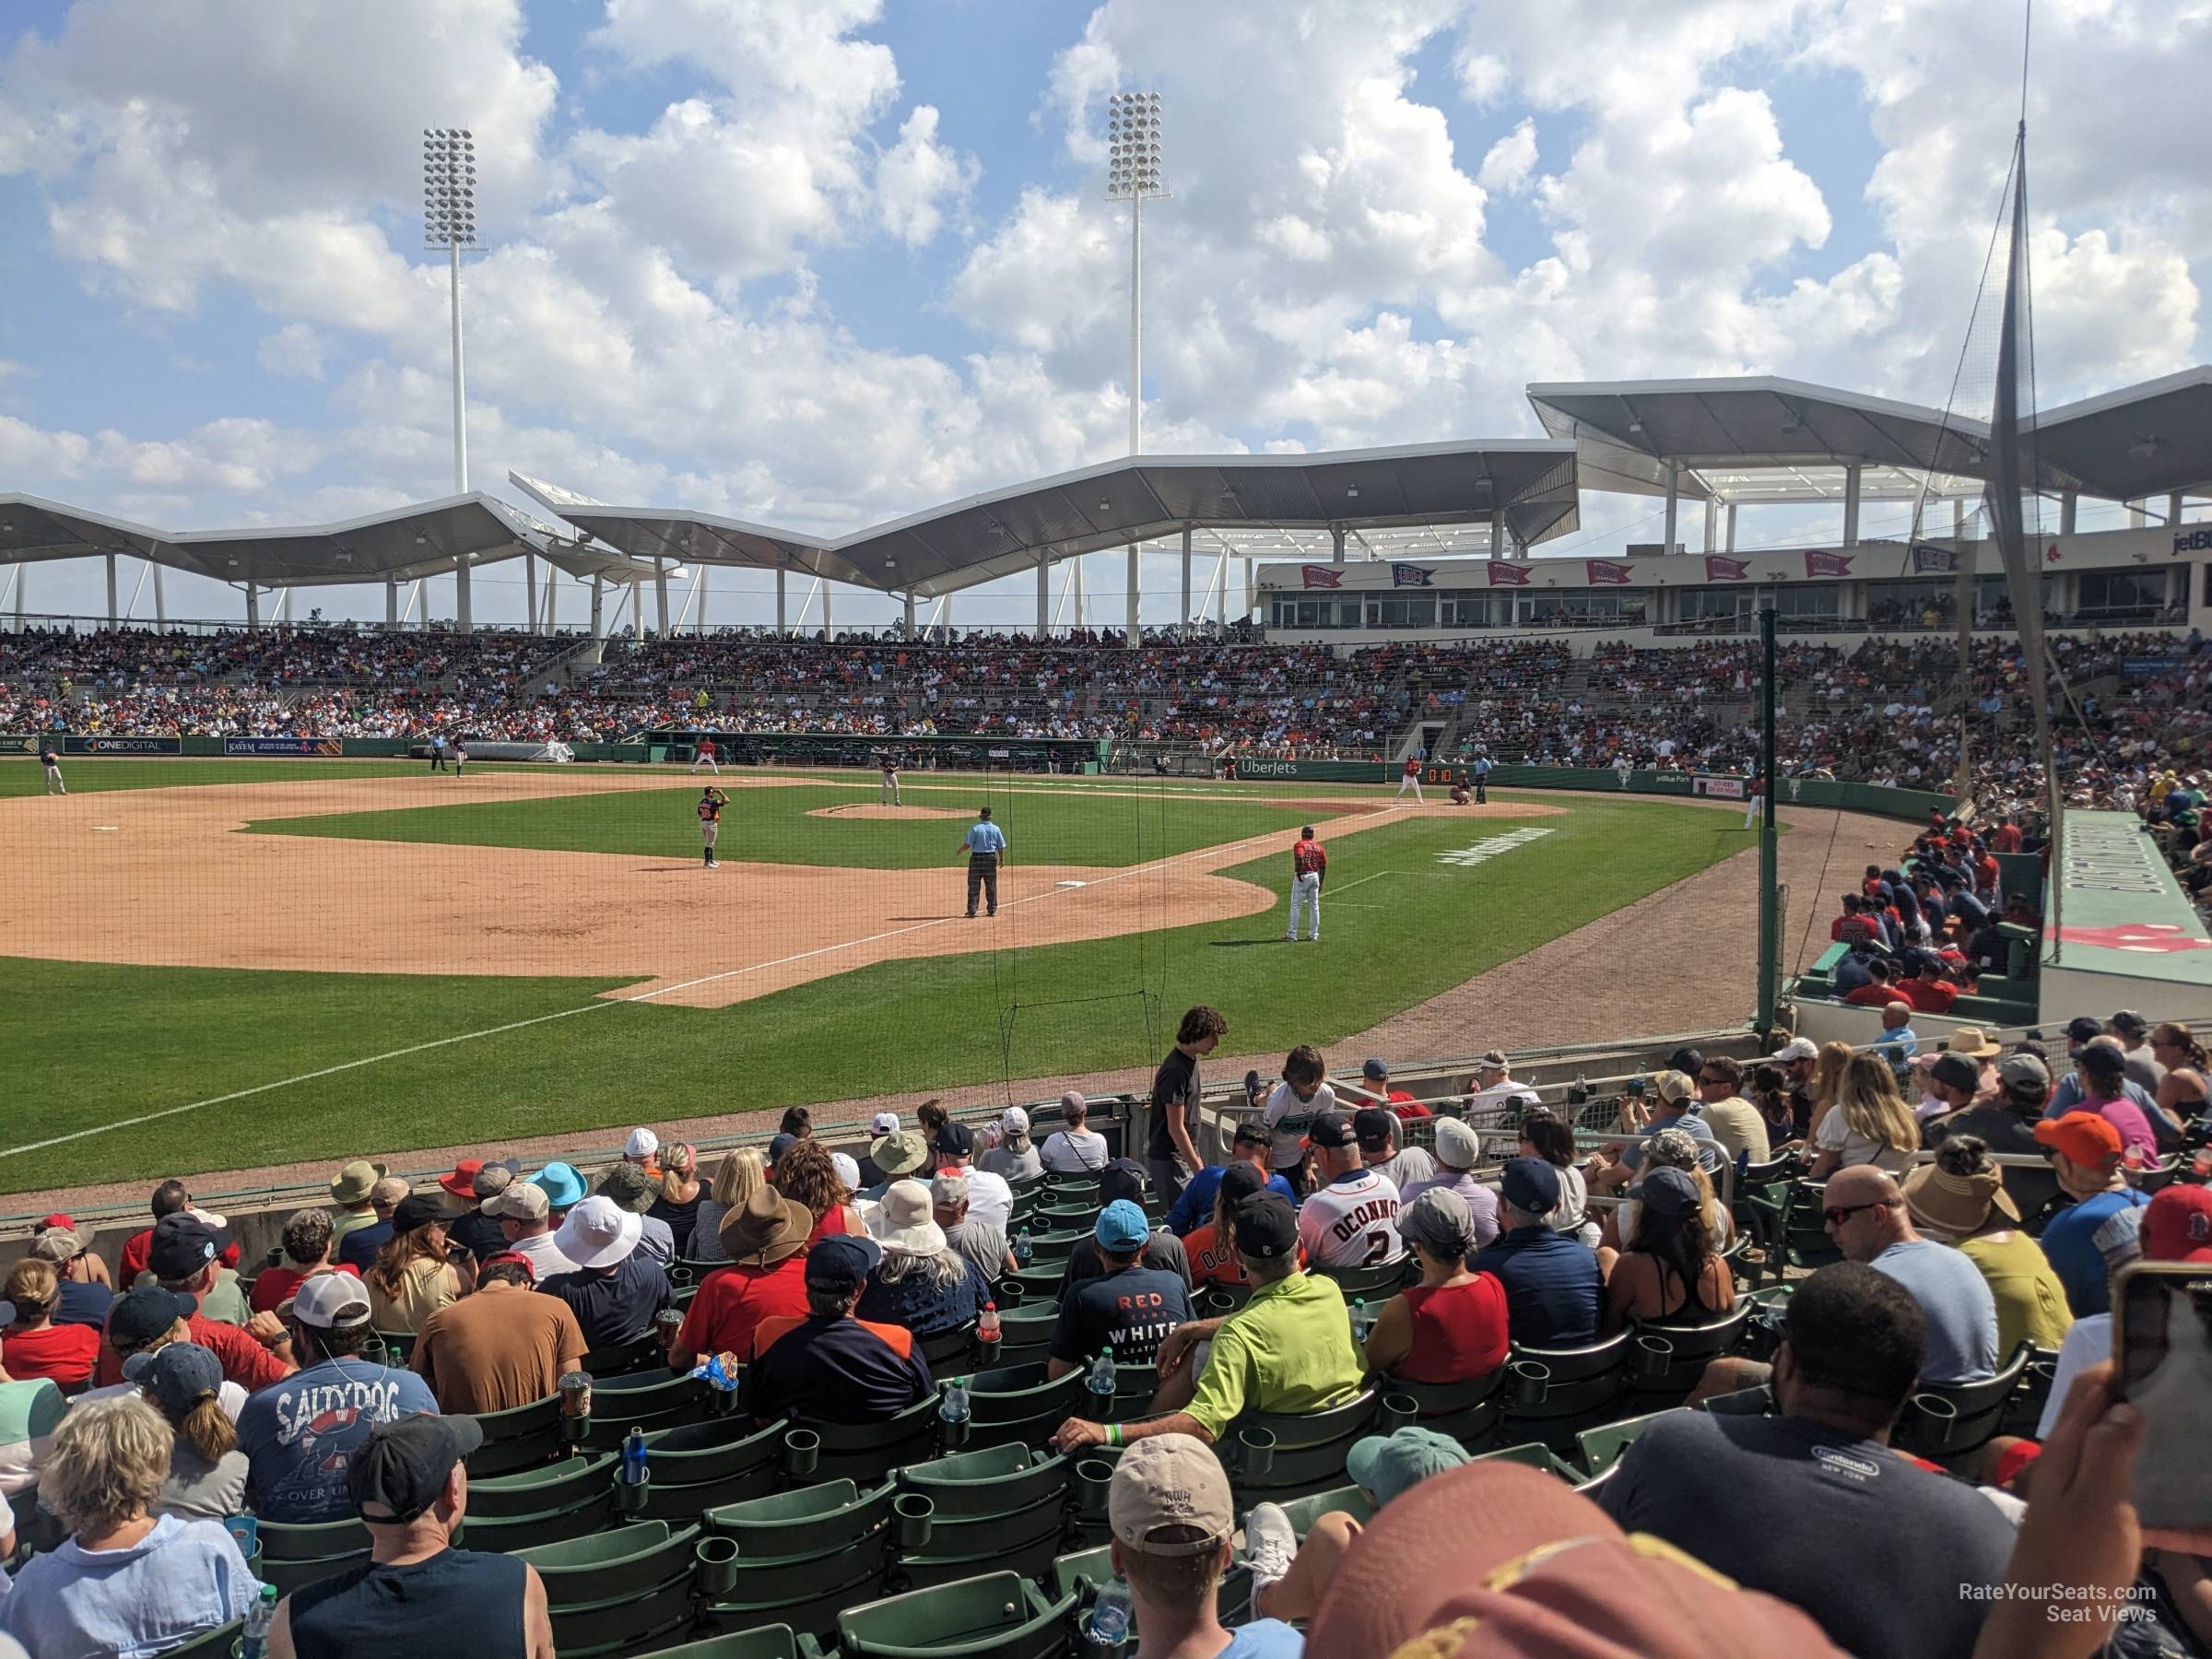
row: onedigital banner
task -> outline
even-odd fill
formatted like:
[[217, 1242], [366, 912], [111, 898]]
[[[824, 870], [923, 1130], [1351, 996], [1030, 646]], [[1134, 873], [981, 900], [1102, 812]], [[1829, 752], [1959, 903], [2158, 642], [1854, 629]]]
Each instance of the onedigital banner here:
[[101, 755], [181, 756], [183, 751], [182, 736], [79, 735], [70, 735], [60, 739], [60, 752], [65, 755]]
[[342, 754], [342, 740], [335, 737], [266, 736], [228, 736], [223, 739], [223, 755], [247, 757], [268, 756], [337, 758]]

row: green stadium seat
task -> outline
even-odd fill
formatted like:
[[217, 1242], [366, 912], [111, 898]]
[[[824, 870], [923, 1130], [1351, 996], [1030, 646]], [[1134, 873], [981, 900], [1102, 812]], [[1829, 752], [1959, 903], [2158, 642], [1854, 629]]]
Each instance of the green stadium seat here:
[[647, 1438], [650, 1481], [635, 1517], [678, 1523], [694, 1519], [715, 1508], [769, 1495], [781, 1484], [783, 1439], [789, 1425], [782, 1421], [756, 1430], [748, 1417], [733, 1416], [649, 1432]]
[[1016, 1572], [1002, 1571], [908, 1593], [847, 1609], [837, 1620], [841, 1653], [845, 1659], [1053, 1659], [1073, 1652], [1075, 1594], [1051, 1600]]
[[974, 1366], [977, 1346], [975, 1321], [956, 1328], [920, 1338], [919, 1344], [933, 1377], [943, 1379], [968, 1371]]
[[1734, 1353], [1741, 1345], [1756, 1304], [1747, 1298], [1739, 1298], [1734, 1310], [1720, 1318], [1693, 1325], [1664, 1321], [1640, 1322], [1631, 1327], [1632, 1352], [1630, 1363], [1629, 1393], [1640, 1396], [1668, 1397], [1678, 1403], [1693, 1390], [1710, 1359]]
[[672, 1372], [665, 1364], [656, 1369], [594, 1380], [592, 1413], [583, 1444], [594, 1450], [618, 1450], [632, 1426], [651, 1431], [705, 1420], [718, 1410], [717, 1392], [702, 1380]]
[[1376, 1510], [1364, 1489], [1355, 1485], [1346, 1485], [1333, 1489], [1287, 1500], [1280, 1505], [1288, 1518], [1296, 1535], [1302, 1540], [1322, 1514], [1341, 1510], [1363, 1524], [1372, 1520]]
[[1747, 1194], [1763, 1238], [1769, 1240], [1765, 1277], [1779, 1282], [1792, 1267], [1807, 1271], [1841, 1260], [1841, 1252], [1826, 1233], [1822, 1213], [1824, 1185], [1799, 1179]]
[[1043, 1574], [1060, 1550], [1065, 1531], [1072, 1466], [1065, 1456], [1041, 1454], [1017, 1443], [944, 1457], [900, 1470], [896, 1480], [901, 1490], [927, 1498], [934, 1507], [927, 1544], [899, 1550], [899, 1570], [916, 1587], [1005, 1568], [1033, 1577]]
[[1998, 1432], [2034, 1437], [2055, 1379], [2058, 1350], [2032, 1347], [2017, 1389], [2008, 1397]]
[[712, 1598], [702, 1618], [718, 1630], [740, 1630], [764, 1623], [782, 1623], [803, 1632], [821, 1634], [833, 1629], [840, 1609], [881, 1593], [889, 1567], [897, 1487], [889, 1481], [865, 1493], [841, 1479], [719, 1508], [703, 1519], [708, 1536], [730, 1539], [736, 1547], [732, 1585]]
[[1036, 1262], [1064, 1261], [1077, 1243], [1091, 1236], [1100, 1206], [1095, 1201], [1065, 1205], [1047, 1203], [1027, 1219], [1032, 1229], [1031, 1242]]
[[412, 1332], [386, 1331], [379, 1330], [372, 1333], [373, 1342], [382, 1347], [384, 1355], [383, 1363], [394, 1368], [405, 1369], [408, 1366], [416, 1334]]
[[574, 1502], [526, 1513], [501, 1515], [479, 1515], [475, 1507], [476, 1488], [470, 1487], [470, 1510], [464, 1524], [461, 1542], [470, 1549], [506, 1554], [597, 1532], [618, 1524], [617, 1491], [610, 1466], [596, 1490]]
[[1581, 1471], [1557, 1455], [1550, 1448], [1540, 1442], [1532, 1441], [1517, 1443], [1477, 1455], [1470, 1461], [1500, 1461], [1517, 1463], [1552, 1474], [1572, 1485], [1582, 1478]]
[[234, 1651], [243, 1633], [243, 1620], [233, 1620], [191, 1639], [179, 1647], [169, 1650], [165, 1659], [233, 1659]]
[[1412, 1399], [1418, 1409], [1420, 1427], [1450, 1437], [1472, 1453], [1488, 1443], [1503, 1413], [1503, 1389], [1510, 1373], [1502, 1366], [1484, 1376], [1459, 1382], [1430, 1384], [1387, 1376], [1378, 1379], [1378, 1387], [1385, 1396], [1403, 1395]]
[[1681, 1406], [1583, 1430], [1577, 1437], [1581, 1462], [1586, 1474], [1594, 1478], [1608, 1474], [1618, 1463], [1623, 1453], [1652, 1423], [1682, 1411]]
[[568, 1450], [563, 1440], [562, 1401], [558, 1394], [500, 1412], [475, 1415], [484, 1443], [466, 1461], [470, 1477], [505, 1475], [547, 1465], [565, 1456]]
[[369, 1560], [371, 1541], [365, 1526], [355, 1517], [324, 1524], [289, 1524], [261, 1520], [257, 1522], [257, 1549], [262, 1560], [261, 1582], [276, 1583], [282, 1593], [345, 1572]]
[[[1263, 1499], [1280, 1502], [1284, 1497], [1333, 1489], [1344, 1484], [1345, 1459], [1352, 1443], [1373, 1429], [1378, 1403], [1376, 1393], [1368, 1389], [1343, 1406], [1308, 1414], [1248, 1413], [1230, 1424], [1225, 1439], [1230, 1472], [1240, 1507]], [[1275, 1441], [1265, 1468], [1255, 1468], [1243, 1437], [1255, 1430], [1265, 1430]]]
[[582, 1369], [595, 1379], [612, 1378], [636, 1371], [666, 1368], [665, 1353], [656, 1335], [649, 1332], [625, 1344], [586, 1353]]
[[811, 1659], [821, 1650], [810, 1641], [803, 1643], [788, 1625], [774, 1624], [655, 1651], [656, 1659]]
[[1899, 1450], [1947, 1464], [1980, 1450], [1999, 1431], [2010, 1396], [2020, 1387], [2034, 1349], [2030, 1343], [2019, 1343], [1992, 1380], [1959, 1384], [1922, 1384], [1908, 1399], [1891, 1436]]
[[843, 1478], [871, 1486], [882, 1482], [901, 1465], [924, 1461], [936, 1454], [939, 1395], [935, 1391], [892, 1418], [876, 1424], [850, 1425], [808, 1422], [799, 1425], [818, 1436], [820, 1446], [813, 1473], [794, 1478], [808, 1484]]
[[1101, 1184], [1095, 1175], [1073, 1175], [1047, 1174], [1042, 1188], [1054, 1204], [1066, 1206], [1088, 1201], [1095, 1210], [1098, 1206]]
[[1087, 1397], [1086, 1373], [1079, 1368], [1053, 1382], [1045, 1380], [1045, 1365], [1041, 1362], [980, 1371], [969, 1380], [971, 1417], [967, 1445], [971, 1451], [1006, 1444], [1041, 1446], [1059, 1424], [1072, 1415], [1079, 1415]]
[[1347, 1304], [1356, 1300], [1365, 1300], [1376, 1308], [1412, 1279], [1418, 1279], [1418, 1265], [1409, 1251], [1397, 1260], [1371, 1267], [1347, 1268], [1315, 1268], [1315, 1276], [1336, 1285]]
[[1045, 1263], [1037, 1263], [1005, 1277], [1005, 1280], [1021, 1287], [1021, 1307], [1025, 1312], [1039, 1304], [1049, 1306], [1055, 1304], [1065, 1271], [1066, 1262], [1063, 1259]]
[[546, 1584], [557, 1650], [566, 1659], [586, 1659], [607, 1653], [650, 1651], [666, 1638], [687, 1632], [693, 1618], [693, 1564], [699, 1527], [674, 1529], [656, 1520], [518, 1550], [514, 1554], [535, 1567]]
[[[1101, 1586], [1115, 1582], [1109, 1546], [1101, 1546], [1057, 1557], [1044, 1581], [1046, 1596], [1061, 1600], [1075, 1596], [1077, 1610], [1088, 1605]], [[1249, 1617], [1250, 1587], [1248, 1571], [1241, 1565], [1234, 1565], [1225, 1576], [1217, 1593], [1217, 1613], [1226, 1627], [1247, 1621]], [[1079, 1626], [1080, 1611], [1071, 1611], [1071, 1616]]]
[[546, 1465], [504, 1476], [472, 1478], [469, 1485], [467, 1519], [472, 1522], [481, 1518], [501, 1519], [566, 1506], [605, 1488], [611, 1480], [618, 1460], [612, 1453], [591, 1457], [577, 1454]]
[[[1041, 1367], [1047, 1355], [1050, 1341], [1058, 1319], [1058, 1307], [1049, 1291], [1030, 1296], [1025, 1288], [1024, 1300], [1001, 1309], [1002, 1334], [992, 1370], [1006, 1371], [1033, 1364]], [[1050, 1290], [1057, 1291], [1056, 1274]]]
[[1507, 1435], [1534, 1434], [1563, 1456], [1572, 1454], [1578, 1431], [1617, 1416], [1618, 1404], [1628, 1384], [1631, 1345], [1628, 1332], [1571, 1350], [1514, 1346], [1509, 1364], [1512, 1381], [1508, 1383], [1501, 1432]]

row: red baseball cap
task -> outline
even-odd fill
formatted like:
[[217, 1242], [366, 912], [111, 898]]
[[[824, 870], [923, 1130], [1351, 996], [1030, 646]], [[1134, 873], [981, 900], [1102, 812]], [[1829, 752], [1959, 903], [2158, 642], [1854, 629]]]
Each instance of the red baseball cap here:
[[2053, 1148], [2077, 1164], [2093, 1168], [2121, 1158], [2124, 1145], [2118, 1129], [2098, 1112], [2074, 1110], [2054, 1120], [2045, 1119], [2034, 1124], [2034, 1139]]
[[1771, 1659], [1781, 1653], [1815, 1659], [1841, 1653], [1810, 1617], [1777, 1598], [1742, 1589], [1678, 1549], [1648, 1535], [1629, 1535], [1593, 1501], [1546, 1471], [1496, 1461], [1473, 1462], [1422, 1480], [1387, 1506], [1352, 1544], [1312, 1622], [1305, 1651], [1311, 1659], [1371, 1659], [1406, 1650], [1447, 1659]]
[[2141, 1217], [2140, 1240], [2143, 1260], [2157, 1262], [2196, 1264], [2212, 1263], [2212, 1188], [2177, 1183], [2166, 1187], [2154, 1195]]

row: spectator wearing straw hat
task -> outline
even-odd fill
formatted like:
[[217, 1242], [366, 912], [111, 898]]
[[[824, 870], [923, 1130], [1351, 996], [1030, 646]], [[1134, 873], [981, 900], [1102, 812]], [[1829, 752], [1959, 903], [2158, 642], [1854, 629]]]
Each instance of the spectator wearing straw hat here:
[[337, 1263], [363, 1273], [371, 1266], [393, 1234], [392, 1218], [399, 1204], [411, 1194], [406, 1181], [388, 1175], [374, 1182], [371, 1189], [371, 1218], [368, 1225], [357, 1227], [342, 1235], [335, 1246]]
[[764, 1182], [750, 1193], [743, 1208], [730, 1211], [722, 1221], [719, 1240], [731, 1264], [708, 1275], [694, 1296], [668, 1359], [673, 1369], [687, 1370], [710, 1354], [731, 1353], [747, 1361], [753, 1352], [753, 1334], [761, 1320], [773, 1317], [803, 1318], [807, 1311], [804, 1257], [813, 1219], [807, 1209]]
[[2064, 1286], [2035, 1240], [2019, 1229], [2019, 1210], [2004, 1188], [2001, 1171], [1978, 1136], [1951, 1135], [1937, 1148], [1934, 1162], [1919, 1166], [1900, 1184], [1914, 1227], [1924, 1236], [1955, 1245], [1980, 1271], [1995, 1302], [1998, 1353], [2008, 1354], [2023, 1339], [2045, 1349], [2058, 1348], [2072, 1323]]
[[931, 1187], [920, 1180], [894, 1181], [883, 1198], [877, 1238], [882, 1253], [858, 1306], [859, 1318], [900, 1325], [922, 1338], [965, 1327], [977, 1319], [989, 1290], [968, 1261], [949, 1246], [943, 1229], [936, 1223]]
[[328, 1183], [332, 1202], [339, 1207], [333, 1224], [334, 1243], [342, 1243], [353, 1231], [389, 1218], [381, 1215], [372, 1201], [372, 1189], [389, 1174], [385, 1165], [363, 1160], [348, 1161]]

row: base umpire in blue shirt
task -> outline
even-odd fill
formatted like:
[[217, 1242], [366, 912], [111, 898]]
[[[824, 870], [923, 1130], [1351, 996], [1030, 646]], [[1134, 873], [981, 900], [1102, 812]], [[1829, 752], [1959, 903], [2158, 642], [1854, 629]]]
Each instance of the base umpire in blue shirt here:
[[987, 897], [988, 915], [995, 916], [998, 901], [998, 873], [1007, 846], [1006, 838], [992, 818], [992, 808], [986, 806], [979, 809], [979, 821], [969, 829], [960, 846], [969, 857], [967, 882], [967, 918], [973, 919], [980, 891]]

